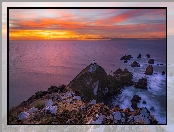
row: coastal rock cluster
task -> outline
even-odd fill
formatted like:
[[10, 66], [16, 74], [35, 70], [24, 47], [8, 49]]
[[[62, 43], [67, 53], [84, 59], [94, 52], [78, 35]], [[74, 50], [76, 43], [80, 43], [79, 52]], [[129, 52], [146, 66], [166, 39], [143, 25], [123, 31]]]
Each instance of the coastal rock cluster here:
[[[127, 69], [120, 69], [120, 68], [113, 72], [113, 75], [107, 75], [104, 69], [95, 62], [93, 62], [88, 66], [81, 71], [67, 86], [63, 85], [59, 86], [52, 86], [46, 91], [38, 91], [26, 101], [22, 102], [19, 106], [10, 109], [9, 114], [9, 123], [12, 124], [157, 124], [158, 122], [153, 116], [147, 108], [138, 108], [137, 103], [139, 103], [142, 98], [137, 95], [133, 95], [131, 102], [131, 107], [135, 110], [131, 111], [129, 107], [125, 109], [120, 109], [119, 104], [113, 108], [109, 108], [106, 103], [103, 103], [105, 99], [113, 95], [117, 95], [121, 93], [125, 86], [133, 86], [140, 89], [147, 90], [147, 78], [142, 78], [137, 81], [139, 82], [132, 82], [133, 74]], [[146, 69], [145, 74], [152, 75], [153, 71], [153, 67], [150, 65]], [[120, 59], [125, 61], [129, 60], [133, 57], [130, 55], [125, 55]], [[141, 67], [137, 62], [133, 62], [133, 67]], [[141, 58], [141, 54], [139, 54], [137, 58]], [[150, 55], [147, 55], [147, 58], [150, 58]], [[143, 104], [147, 103], [143, 100]]]

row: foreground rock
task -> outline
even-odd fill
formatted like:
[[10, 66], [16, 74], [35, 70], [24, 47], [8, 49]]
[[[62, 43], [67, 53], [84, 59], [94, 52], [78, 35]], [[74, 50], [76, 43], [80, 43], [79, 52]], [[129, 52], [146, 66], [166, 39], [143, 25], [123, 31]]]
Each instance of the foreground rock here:
[[147, 78], [141, 78], [143, 79], [139, 79], [137, 83], [136, 81], [134, 87], [147, 90]]
[[154, 59], [151, 59], [147, 62], [150, 64], [154, 64]]
[[140, 67], [140, 64], [135, 61], [131, 64], [131, 67]]
[[145, 74], [148, 75], [152, 75], [153, 73], [153, 69], [152, 65], [149, 65], [146, 69]]

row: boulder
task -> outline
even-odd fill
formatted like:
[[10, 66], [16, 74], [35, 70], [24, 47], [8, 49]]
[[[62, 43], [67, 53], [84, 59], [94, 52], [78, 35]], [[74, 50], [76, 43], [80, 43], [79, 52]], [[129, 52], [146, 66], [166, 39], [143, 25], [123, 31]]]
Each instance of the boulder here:
[[135, 61], [131, 64], [131, 67], [140, 67], [140, 64]]
[[124, 56], [119, 60], [130, 60], [130, 58], [134, 58], [130, 55], [126, 55]]
[[137, 83], [136, 81], [134, 87], [143, 89], [147, 90], [147, 78], [141, 78], [143, 79], [139, 79]]
[[151, 59], [147, 62], [150, 64], [154, 64], [154, 59]]
[[150, 108], [151, 111], [155, 111], [155, 108], [153, 107]]
[[125, 60], [124, 63], [127, 63], [129, 61]]
[[131, 106], [133, 109], [137, 109], [138, 107], [137, 108], [137, 103], [140, 103], [141, 97], [137, 96], [139, 95], [134, 95], [131, 101], [132, 102]]
[[137, 103], [136, 102], [132, 102], [131, 106], [133, 109], [137, 109], [138, 107], [137, 108]]
[[152, 75], [153, 73], [153, 69], [152, 65], [149, 65], [146, 69], [145, 74], [148, 75]]
[[150, 58], [150, 55], [148, 54], [145, 56], [148, 58]]
[[140, 103], [141, 97], [137, 95], [134, 95], [131, 101], [132, 102]]
[[163, 71], [162, 74], [163, 75], [166, 73]]
[[141, 58], [141, 54], [139, 54], [137, 58]]
[[25, 120], [25, 119], [29, 118], [29, 113], [25, 112], [21, 112], [18, 116], [18, 120]]
[[146, 101], [141, 102], [144, 104], [146, 104]]

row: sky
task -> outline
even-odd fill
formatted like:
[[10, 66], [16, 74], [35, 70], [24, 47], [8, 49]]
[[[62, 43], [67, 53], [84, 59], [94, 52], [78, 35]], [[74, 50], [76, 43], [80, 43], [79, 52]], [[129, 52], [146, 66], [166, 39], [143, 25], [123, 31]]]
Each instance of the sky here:
[[[166, 9], [9, 9], [9, 31], [10, 40], [52, 40], [67, 39], [65, 40], [72, 39], [78, 39], [82, 40], [91, 39], [120, 38], [166, 38]], [[127, 5], [135, 5], [139, 7], [143, 5], [138, 2], [132, 3], [131, 4], [127, 2]], [[2, 24], [6, 22], [6, 13], [2, 13]], [[3, 30], [2, 29], [3, 37], [7, 31]], [[47, 5], [56, 5], [52, 2]], [[32, 6], [33, 1], [27, 6]], [[115, 7], [114, 4], [110, 4], [111, 7]], [[158, 5], [162, 6], [163, 4], [159, 3]], [[118, 4], [122, 5], [118, 2], [114, 2]], [[173, 32], [174, 30], [172, 29], [169, 31]], [[65, 3], [65, 5], [61, 5], [68, 7]], [[167, 15], [174, 15], [171, 13]], [[36, 2], [35, 6], [38, 4]], [[46, 3], [41, 4], [46, 5]], [[88, 3], [85, 5], [88, 6]]]

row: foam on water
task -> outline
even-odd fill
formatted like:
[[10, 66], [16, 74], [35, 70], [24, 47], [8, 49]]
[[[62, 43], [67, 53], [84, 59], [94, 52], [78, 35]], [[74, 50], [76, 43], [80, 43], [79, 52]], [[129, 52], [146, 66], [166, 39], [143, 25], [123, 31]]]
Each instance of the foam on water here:
[[[144, 56], [143, 60], [135, 59], [133, 59], [139, 63], [140, 63], [140, 67], [134, 67], [136, 68], [128, 67], [128, 68], [133, 74], [133, 81], [136, 82], [140, 79], [143, 78], [147, 78], [147, 88], [149, 89], [145, 90], [139, 89], [132, 86], [128, 87], [125, 87], [121, 94], [114, 98], [112, 101], [113, 106], [118, 105], [119, 105], [121, 109], [130, 108], [130, 110], [133, 110], [131, 106], [131, 99], [132, 99], [134, 95], [138, 95], [141, 97], [141, 101], [137, 105], [139, 108], [146, 107], [151, 113], [157, 119], [159, 124], [165, 124], [166, 122], [166, 111], [165, 109], [159, 100], [161, 100], [160, 96], [161, 97], [164, 97], [165, 100], [166, 94], [166, 74], [164, 75], [161, 74], [162, 70], [161, 68], [161, 72], [157, 71], [156, 72], [154, 68], [154, 73], [151, 75], [146, 75], [144, 74], [145, 70], [145, 68], [149, 65], [147, 60], [149, 60], [149, 58], [145, 58]], [[161, 62], [155, 61], [155, 64], [152, 65], [155, 66], [162, 68], [165, 64], [161, 65], [156, 65], [158, 64], [162, 64]], [[172, 77], [167, 81], [174, 84], [174, 77]], [[155, 111], [149, 109], [152, 107], [154, 107]], [[146, 101], [146, 104], [143, 104], [143, 101]], [[128, 63], [131, 64], [131, 62]]]

